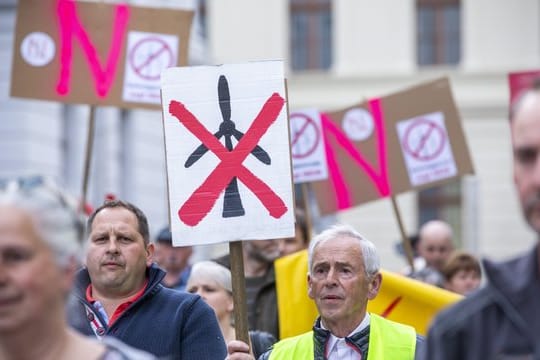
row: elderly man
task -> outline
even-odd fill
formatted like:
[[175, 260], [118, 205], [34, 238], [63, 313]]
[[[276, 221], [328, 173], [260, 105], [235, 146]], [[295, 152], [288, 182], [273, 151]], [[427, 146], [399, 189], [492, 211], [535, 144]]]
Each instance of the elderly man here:
[[416, 279], [436, 286], [443, 287], [444, 283], [444, 278], [442, 274], [442, 270], [447, 260], [455, 248], [452, 241], [453, 233], [451, 228], [446, 222], [438, 220], [427, 221], [420, 229], [418, 244], [418, 255], [425, 261], [420, 268], [416, 269], [410, 276]]
[[[538, 242], [529, 252], [514, 259], [498, 264], [484, 261], [485, 273], [490, 284], [439, 315], [428, 333], [426, 359], [540, 359], [540, 247]], [[510, 115], [510, 121], [514, 162], [514, 180], [525, 218], [530, 226], [536, 233], [540, 235], [540, 83], [536, 82], [533, 87], [523, 94], [515, 104]]]
[[[391, 359], [396, 360], [417, 358], [423, 339], [416, 335], [414, 328], [387, 320], [377, 315], [367, 313], [367, 301], [375, 298], [381, 286], [382, 278], [379, 272], [379, 259], [374, 245], [350, 227], [341, 225], [327, 230], [315, 237], [310, 244], [308, 262], [308, 295], [315, 301], [320, 315], [311, 331], [298, 336], [280, 341], [258, 359], [326, 359], [330, 360], [341, 359]], [[229, 360], [251, 359], [246, 352], [248, 348], [246, 344], [238, 341], [229, 342]]]
[[225, 344], [213, 310], [198, 296], [166, 288], [160, 284], [165, 274], [162, 270], [152, 263], [154, 245], [149, 242], [149, 236], [147, 219], [140, 209], [129, 203], [117, 200], [106, 202], [91, 215], [88, 220], [89, 236], [86, 255], [86, 267], [77, 274], [76, 285], [74, 293], [76, 300], [71, 305], [68, 313], [70, 324], [82, 333], [99, 337], [106, 335], [115, 336], [130, 345], [154, 354], [159, 357], [167, 357], [173, 359], [223, 359], [226, 354]]

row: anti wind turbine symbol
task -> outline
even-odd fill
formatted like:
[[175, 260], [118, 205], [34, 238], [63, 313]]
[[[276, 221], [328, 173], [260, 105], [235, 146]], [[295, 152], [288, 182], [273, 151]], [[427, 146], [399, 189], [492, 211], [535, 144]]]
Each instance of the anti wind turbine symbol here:
[[[231, 111], [230, 96], [228, 82], [225, 76], [221, 75], [218, 81], [218, 93], [219, 105], [223, 119], [217, 132], [213, 134], [219, 141], [224, 136], [226, 149], [230, 152], [234, 150], [232, 139], [233, 136], [238, 142], [245, 134], [237, 129], [235, 124], [231, 119]], [[231, 179], [225, 190], [223, 211], [221, 215], [225, 218], [243, 216], [245, 213], [238, 188], [238, 181], [236, 176]], [[201, 143], [188, 158], [184, 165], [187, 169], [200, 159], [208, 150], [207, 146]], [[268, 153], [257, 144], [250, 153], [267, 166], [271, 164], [271, 159]]]

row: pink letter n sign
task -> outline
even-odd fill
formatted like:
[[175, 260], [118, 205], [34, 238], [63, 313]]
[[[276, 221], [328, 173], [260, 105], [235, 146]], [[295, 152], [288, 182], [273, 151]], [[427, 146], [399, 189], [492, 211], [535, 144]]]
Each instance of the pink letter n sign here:
[[163, 69], [187, 63], [188, 40], [193, 12], [170, 9], [157, 9], [107, 3], [66, 0], [20, 0], [18, 4], [16, 35], [14, 46], [11, 91], [11, 96], [74, 103], [128, 107], [160, 108], [160, 74]]

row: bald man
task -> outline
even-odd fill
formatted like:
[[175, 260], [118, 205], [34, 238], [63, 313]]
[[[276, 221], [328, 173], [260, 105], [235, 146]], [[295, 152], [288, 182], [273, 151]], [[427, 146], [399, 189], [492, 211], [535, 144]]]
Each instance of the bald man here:
[[453, 234], [451, 227], [446, 222], [438, 220], [433, 220], [424, 224], [420, 229], [419, 234], [418, 253], [425, 261], [425, 266], [416, 270], [411, 277], [436, 286], [443, 287], [443, 277], [441, 272], [445, 263], [454, 249], [452, 240]]

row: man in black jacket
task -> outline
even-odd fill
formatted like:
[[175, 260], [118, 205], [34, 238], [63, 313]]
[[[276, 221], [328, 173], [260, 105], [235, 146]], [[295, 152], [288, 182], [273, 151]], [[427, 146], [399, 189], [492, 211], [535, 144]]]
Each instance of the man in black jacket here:
[[[501, 264], [494, 264], [488, 261], [484, 264], [489, 285], [437, 316], [428, 334], [426, 360], [466, 359], [540, 359], [540, 247], [538, 242], [535, 247], [525, 255]], [[540, 234], [540, 83], [536, 82], [533, 87], [518, 98], [511, 110], [510, 118], [514, 163], [514, 180], [525, 218], [533, 230]]]

